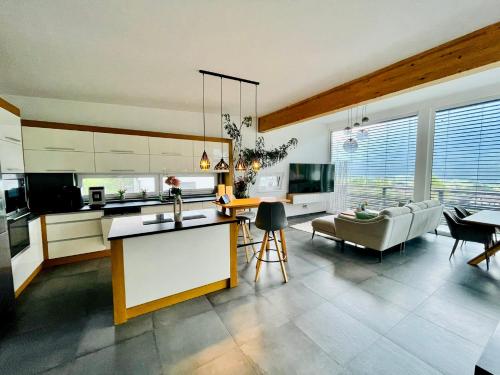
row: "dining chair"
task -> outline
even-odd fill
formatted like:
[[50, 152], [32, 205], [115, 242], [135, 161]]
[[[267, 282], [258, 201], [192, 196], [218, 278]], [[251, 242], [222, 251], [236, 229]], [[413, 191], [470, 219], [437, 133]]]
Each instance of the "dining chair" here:
[[466, 217], [471, 215], [472, 213], [463, 207], [461, 206], [455, 206], [454, 209], [457, 217], [461, 219], [465, 218]]
[[489, 270], [489, 257], [487, 251], [486, 251], [491, 244], [494, 231], [489, 228], [477, 225], [461, 222], [457, 215], [449, 210], [445, 209], [443, 212], [450, 231], [451, 237], [455, 239], [455, 242], [449, 257], [450, 261], [454, 254], [460, 240], [480, 243], [484, 244], [486, 256], [487, 268]]
[[[238, 237], [243, 237], [243, 242], [245, 245], [245, 252], [247, 264], [250, 260], [248, 250], [248, 246], [252, 246], [253, 256], [256, 252], [253, 242], [253, 237], [250, 230], [250, 223], [253, 218], [255, 218], [255, 213], [251, 211], [241, 211], [236, 213], [236, 218], [238, 221], [238, 235], [241, 231], [242, 235]], [[246, 224], [248, 220], [248, 225]]]

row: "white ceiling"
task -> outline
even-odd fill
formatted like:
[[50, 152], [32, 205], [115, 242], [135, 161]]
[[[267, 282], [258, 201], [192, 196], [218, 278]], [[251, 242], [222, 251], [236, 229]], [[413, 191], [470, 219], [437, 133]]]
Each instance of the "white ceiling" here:
[[[196, 71], [200, 68], [260, 81], [259, 94], [260, 113], [264, 114], [365, 74], [422, 51], [500, 20], [499, 0], [330, 0], [253, 0], [197, 0], [96, 0], [78, 1], [56, 0], [1, 0], [0, 9], [0, 93], [184, 110], [201, 110], [201, 77]], [[217, 111], [219, 104], [219, 80], [207, 77], [207, 102], [211, 111]], [[235, 111], [238, 103], [238, 85], [229, 81], [225, 86], [225, 111]], [[253, 90], [245, 85], [243, 101], [244, 113], [253, 109]]]

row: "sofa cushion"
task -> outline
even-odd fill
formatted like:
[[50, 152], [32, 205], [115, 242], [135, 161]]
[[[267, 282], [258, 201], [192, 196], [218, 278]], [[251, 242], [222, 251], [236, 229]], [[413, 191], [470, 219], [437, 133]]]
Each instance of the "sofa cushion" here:
[[323, 233], [335, 235], [336, 233], [336, 229], [334, 220], [335, 216], [336, 215], [330, 215], [332, 216], [327, 216], [319, 218], [314, 219], [311, 224], [312, 224], [313, 229]]
[[380, 214], [382, 216], [394, 217], [411, 213], [411, 209], [405, 206], [406, 207], [395, 207], [387, 208], [381, 211]]
[[356, 211], [355, 214], [356, 218], [360, 220], [367, 220], [372, 219], [378, 216], [378, 213], [369, 212], [365, 211]]
[[407, 204], [406, 207], [411, 208], [409, 209], [413, 212], [421, 211], [422, 210], [421, 206], [415, 203], [409, 203], [411, 204]]
[[428, 208], [440, 206], [441, 205], [440, 201], [436, 200], [427, 200], [423, 201], [424, 204], [425, 202]]
[[420, 202], [413, 203], [418, 206], [423, 210], [427, 209], [428, 207], [427, 203], [424, 201], [422, 201]]

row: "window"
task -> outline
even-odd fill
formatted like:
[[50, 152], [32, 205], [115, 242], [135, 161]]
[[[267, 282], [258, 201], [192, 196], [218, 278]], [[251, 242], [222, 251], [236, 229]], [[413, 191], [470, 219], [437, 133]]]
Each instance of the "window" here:
[[79, 184], [81, 187], [82, 195], [87, 198], [89, 187], [98, 186], [103, 186], [107, 197], [114, 197], [118, 196], [118, 189], [126, 189], [126, 197], [136, 197], [140, 196], [143, 189], [147, 189], [148, 195], [153, 195], [158, 194], [157, 185], [157, 176], [125, 175], [79, 175]]
[[444, 205], [450, 208], [459, 205], [473, 211], [485, 209], [500, 209], [500, 100], [443, 110], [436, 112], [435, 121], [434, 143], [431, 188], [431, 198], [440, 200]]
[[283, 173], [274, 173], [276, 174], [262, 175], [258, 174], [257, 179], [257, 190], [260, 192], [267, 192], [278, 191], [282, 190]]
[[[216, 175], [201, 175], [199, 176], [176, 176], [181, 182], [181, 187], [183, 194], [187, 195], [192, 194], [209, 194], [213, 193], [216, 185]], [[163, 193], [168, 192], [169, 186], [164, 183], [167, 178], [165, 175], [162, 180], [163, 184], [162, 183]]]
[[395, 206], [401, 201], [406, 201], [413, 198], [415, 161], [416, 153], [417, 115], [375, 124], [364, 127], [368, 132], [368, 136], [364, 139], [359, 139], [356, 129], [352, 135], [358, 143], [358, 148], [355, 152], [349, 153], [342, 148], [346, 137], [343, 130], [332, 132], [331, 137], [331, 160], [332, 164], [341, 163], [347, 163], [346, 190], [351, 207], [357, 205], [363, 201], [367, 201], [369, 208], [379, 210], [389, 206]]

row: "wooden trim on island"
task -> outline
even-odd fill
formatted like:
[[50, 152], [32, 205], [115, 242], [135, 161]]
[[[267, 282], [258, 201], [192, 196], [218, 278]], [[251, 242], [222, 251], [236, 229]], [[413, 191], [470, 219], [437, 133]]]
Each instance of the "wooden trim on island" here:
[[385, 96], [403, 92], [426, 85], [433, 84], [456, 77], [461, 74], [497, 66], [500, 59], [500, 22], [485, 27], [425, 51], [323, 92], [268, 114], [259, 117], [259, 132], [265, 132], [306, 120], [315, 118], [359, 105], [368, 103]]
[[43, 255], [44, 261], [49, 259], [48, 252], [48, 242], [47, 235], [46, 222], [46, 218], [45, 214], [40, 216], [41, 234], [42, 243]]
[[230, 275], [229, 288], [233, 288], [238, 286], [238, 277], [237, 256], [237, 248], [238, 238], [239, 232], [238, 223], [230, 223]]
[[[202, 296], [209, 293], [224, 289], [228, 287], [228, 280], [225, 279], [202, 286], [176, 294], [172, 295], [129, 308], [126, 309], [126, 314], [127, 318], [131, 318], [164, 308], [187, 300]], [[118, 324], [115, 320], [115, 324]]]
[[111, 260], [112, 280], [113, 300], [114, 318], [114, 322], [116, 325], [121, 324], [126, 322], [128, 318], [126, 308], [125, 282], [124, 271], [123, 246], [123, 240], [119, 239], [120, 240], [111, 240]]
[[19, 108], [3, 99], [0, 96], [0, 108], [2, 108], [19, 117], [21, 116], [21, 112]]
[[39, 273], [42, 269], [43, 267], [43, 263], [42, 263], [37, 267], [36, 267], [34, 271], [31, 274], [15, 291], [15, 298], [18, 298], [21, 294], [26, 288], [33, 280]]
[[103, 258], [111, 256], [111, 252], [108, 248], [104, 250], [96, 251], [88, 253], [79, 254], [50, 259], [46, 259], [43, 264], [44, 268], [47, 267], [51, 267], [61, 265], [75, 263], [90, 260]]

